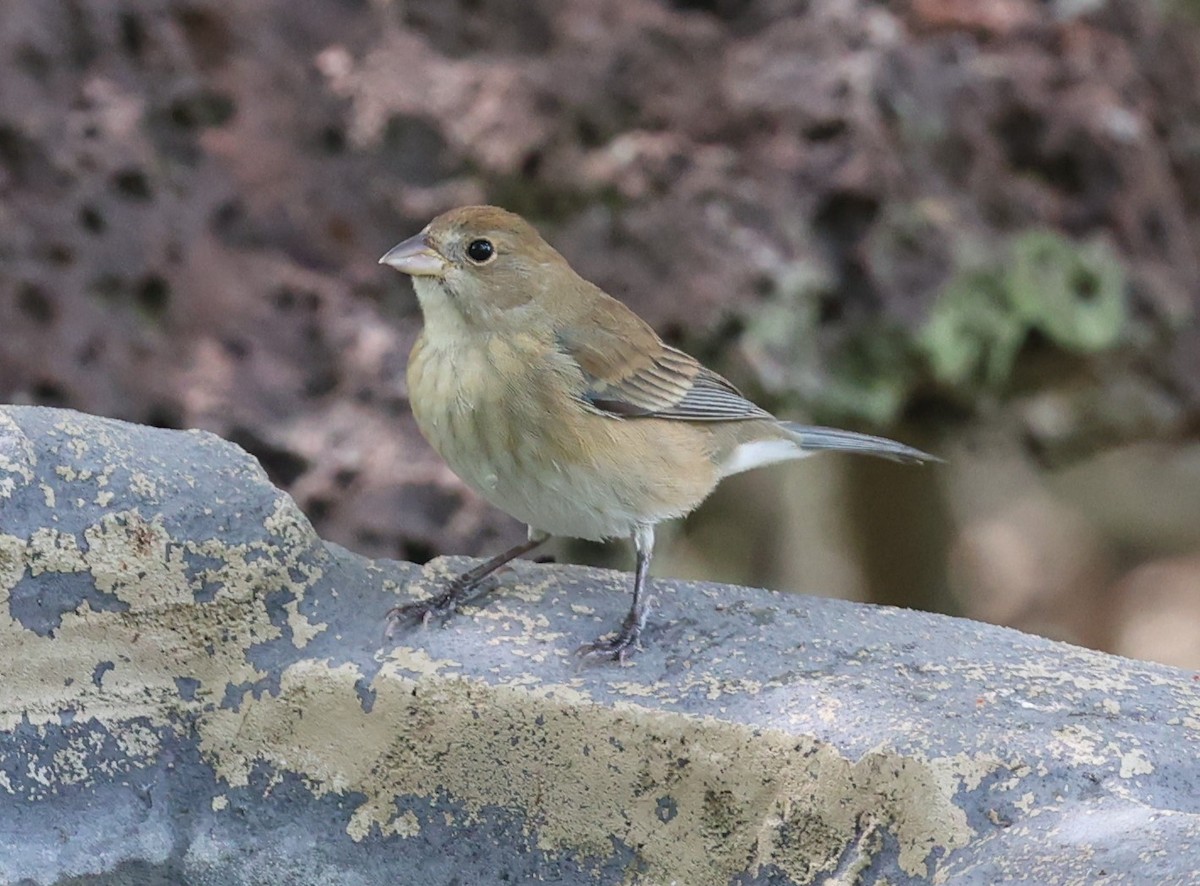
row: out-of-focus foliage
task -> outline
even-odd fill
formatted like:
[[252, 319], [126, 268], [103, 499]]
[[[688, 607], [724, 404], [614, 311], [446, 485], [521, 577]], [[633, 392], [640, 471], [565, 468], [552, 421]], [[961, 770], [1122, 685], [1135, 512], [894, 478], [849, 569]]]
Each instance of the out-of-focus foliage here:
[[1002, 262], [995, 266], [964, 271], [952, 280], [934, 305], [920, 342], [938, 381], [954, 386], [986, 385], [997, 389], [1008, 382], [1021, 349], [1031, 333], [1037, 333], [1067, 351], [1082, 354], [1097, 354], [1120, 345], [1127, 317], [1127, 280], [1119, 259], [1101, 240], [1077, 244], [1050, 230], [1028, 230], [1013, 239]]

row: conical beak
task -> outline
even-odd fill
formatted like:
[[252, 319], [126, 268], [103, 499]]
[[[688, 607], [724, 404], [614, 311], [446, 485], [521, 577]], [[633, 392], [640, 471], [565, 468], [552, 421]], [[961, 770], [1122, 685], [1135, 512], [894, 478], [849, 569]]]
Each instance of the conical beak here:
[[442, 276], [447, 264], [440, 254], [429, 245], [425, 238], [425, 231], [396, 245], [381, 257], [378, 263], [388, 265], [404, 273], [414, 276]]

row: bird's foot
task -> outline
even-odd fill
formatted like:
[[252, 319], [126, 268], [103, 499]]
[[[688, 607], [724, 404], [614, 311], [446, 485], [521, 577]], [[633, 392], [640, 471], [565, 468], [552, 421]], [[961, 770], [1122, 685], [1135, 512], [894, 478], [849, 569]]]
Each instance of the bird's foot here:
[[392, 607], [385, 615], [385, 639], [391, 639], [402, 630], [420, 625], [426, 627], [435, 620], [443, 623], [458, 611], [463, 604], [469, 602], [490, 589], [492, 575], [477, 577], [468, 572], [454, 578], [441, 593], [427, 599]]
[[593, 642], [584, 644], [576, 650], [576, 655], [585, 660], [600, 659], [607, 659], [622, 663], [635, 651], [640, 647], [639, 638], [646, 619], [646, 611], [636, 612], [630, 611], [617, 634], [600, 638]]

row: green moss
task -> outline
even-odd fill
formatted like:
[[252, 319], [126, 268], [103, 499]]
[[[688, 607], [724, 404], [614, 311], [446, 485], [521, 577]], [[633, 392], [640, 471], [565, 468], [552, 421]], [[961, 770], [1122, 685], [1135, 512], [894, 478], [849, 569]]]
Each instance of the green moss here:
[[764, 392], [778, 399], [768, 405], [779, 409], [779, 402], [794, 398], [804, 403], [815, 421], [849, 421], [882, 428], [894, 422], [906, 403], [920, 370], [920, 355], [913, 347], [910, 333], [896, 326], [881, 323], [854, 332], [834, 345], [821, 346], [820, 301], [832, 291], [829, 274], [816, 263], [799, 262], [775, 280], [775, 296], [748, 317], [742, 339], [743, 352], [756, 370]]
[[932, 374], [940, 383], [958, 386], [974, 382], [995, 386], [1007, 378], [1026, 331], [1024, 325], [1013, 310], [1008, 298], [1002, 275], [992, 271], [974, 271], [960, 275], [945, 288], [934, 306], [927, 324], [919, 335], [918, 344], [925, 354]]
[[845, 417], [876, 427], [885, 427], [894, 423], [905, 406], [916, 380], [916, 360], [908, 333], [898, 328], [880, 326], [867, 329], [845, 342], [831, 358], [828, 365], [829, 377], [821, 392], [821, 402], [817, 405], [821, 420], [840, 420]]
[[1065, 352], [1086, 355], [1108, 350], [1121, 342], [1127, 319], [1126, 278], [1119, 260], [1101, 241], [1078, 244], [1050, 230], [1032, 230], [1019, 235], [1010, 242], [1004, 264], [972, 268], [959, 273], [943, 290], [917, 340], [935, 379], [947, 385], [1001, 387], [1008, 380], [1018, 354], [1029, 333], [1036, 331]]
[[1032, 333], [1067, 355], [1083, 357], [1113, 349], [1129, 340], [1126, 274], [1117, 256], [1103, 241], [1077, 242], [1052, 231], [1039, 229], [1017, 234], [997, 249], [983, 250], [968, 241], [955, 244], [957, 271], [939, 293], [923, 326], [916, 330], [883, 322], [862, 327], [826, 329], [820, 316], [820, 300], [832, 291], [832, 283], [819, 264], [798, 263], [774, 281], [773, 297], [748, 318], [742, 339], [744, 353], [757, 371], [764, 393], [782, 400], [795, 397], [803, 401], [817, 421], [828, 422], [850, 421], [883, 429], [895, 422], [919, 387], [930, 380], [969, 399], [981, 390], [1003, 391], [1011, 384], [1017, 362]]
[[1169, 15], [1175, 15], [1194, 23], [1200, 21], [1200, 0], [1166, 0], [1164, 5], [1166, 10]]
[[1025, 322], [1068, 351], [1090, 353], [1105, 350], [1118, 343], [1126, 318], [1126, 281], [1120, 262], [1101, 241], [1078, 245], [1051, 231], [1030, 231], [1017, 238], [1012, 245], [1012, 265], [1007, 277], [1007, 288], [1014, 309]]

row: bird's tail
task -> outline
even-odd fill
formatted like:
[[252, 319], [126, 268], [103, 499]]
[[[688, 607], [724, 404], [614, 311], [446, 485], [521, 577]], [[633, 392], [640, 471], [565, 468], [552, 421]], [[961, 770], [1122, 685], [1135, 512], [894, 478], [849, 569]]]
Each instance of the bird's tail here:
[[937, 462], [942, 460], [918, 449], [886, 438], [832, 428], [804, 425], [792, 422], [779, 422], [780, 426], [794, 439], [801, 449], [809, 452], [826, 451], [852, 452], [884, 458], [905, 463]]

